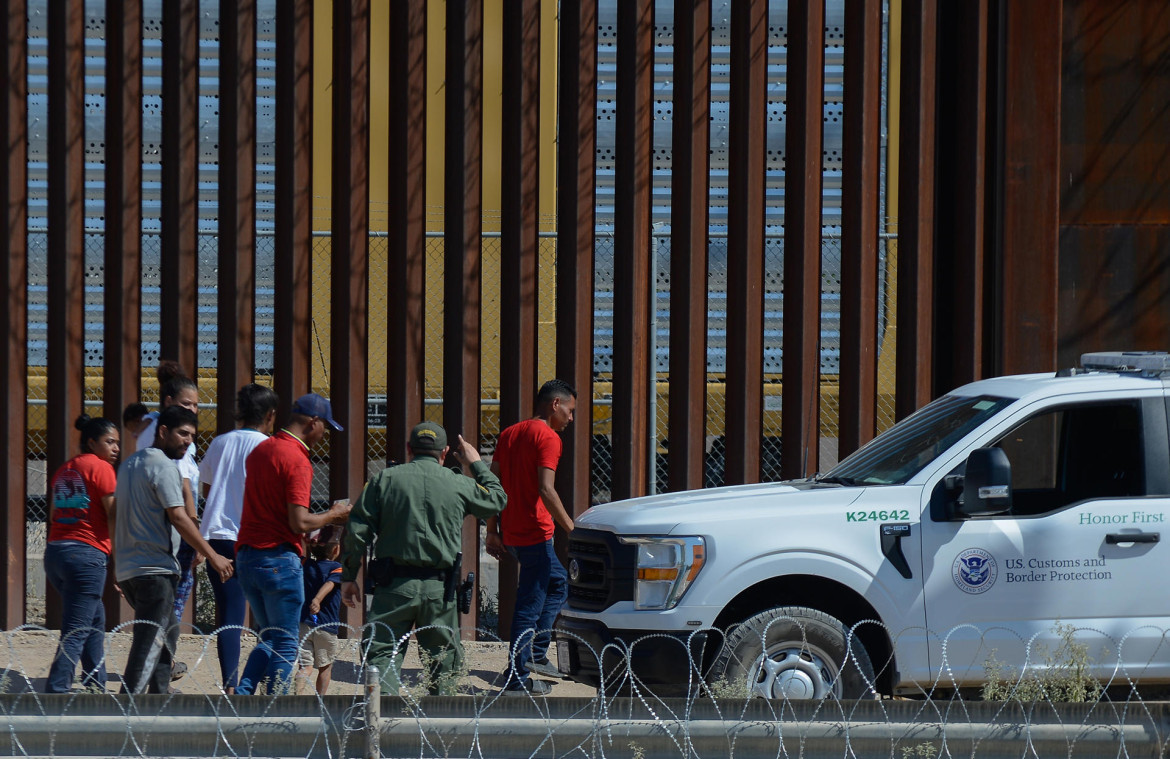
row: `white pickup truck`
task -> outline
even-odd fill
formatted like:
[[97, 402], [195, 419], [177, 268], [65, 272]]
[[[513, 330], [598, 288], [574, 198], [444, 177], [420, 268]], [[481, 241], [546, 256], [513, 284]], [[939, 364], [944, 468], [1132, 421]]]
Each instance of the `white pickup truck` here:
[[570, 597], [556, 624], [558, 667], [569, 678], [594, 685], [632, 675], [654, 693], [695, 692], [698, 679], [744, 683], [749, 693], [770, 698], [861, 697], [976, 686], [985, 680], [988, 656], [1017, 669], [1036, 660], [1037, 646], [1057, 647], [1057, 623], [1067, 623], [1095, 637], [1091, 675], [1114, 682], [1170, 683], [1170, 595], [1160, 584], [1170, 573], [1170, 558], [1160, 539], [1170, 513], [1170, 354], [1117, 352], [1083, 355], [1081, 369], [982, 380], [962, 387], [928, 404], [826, 472], [806, 480], [664, 494], [593, 507], [578, 518], [569, 545]]

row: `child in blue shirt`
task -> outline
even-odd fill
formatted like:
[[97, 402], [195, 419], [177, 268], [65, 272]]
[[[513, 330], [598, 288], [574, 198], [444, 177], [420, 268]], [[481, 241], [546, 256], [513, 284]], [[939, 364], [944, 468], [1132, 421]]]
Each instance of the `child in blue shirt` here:
[[317, 694], [325, 695], [331, 682], [331, 669], [338, 646], [337, 630], [339, 623], [341, 564], [336, 561], [340, 551], [340, 528], [334, 524], [322, 528], [309, 539], [308, 550], [309, 556], [304, 565], [305, 602], [302, 608], [300, 628], [301, 636], [300, 665], [298, 692], [302, 690], [300, 683], [306, 684], [312, 667], [318, 670], [315, 688]]

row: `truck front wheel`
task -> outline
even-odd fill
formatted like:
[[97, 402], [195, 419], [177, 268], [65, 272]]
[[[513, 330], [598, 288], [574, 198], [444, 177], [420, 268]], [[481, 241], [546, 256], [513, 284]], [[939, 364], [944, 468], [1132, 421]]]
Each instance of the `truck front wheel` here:
[[876, 698], [872, 663], [863, 645], [840, 621], [822, 612], [804, 607], [778, 607], [758, 613], [729, 630], [725, 644], [712, 666], [708, 678], [711, 683], [722, 681], [738, 690], [742, 683], [745, 696], [775, 699], [820, 699], [828, 697], [840, 699]]

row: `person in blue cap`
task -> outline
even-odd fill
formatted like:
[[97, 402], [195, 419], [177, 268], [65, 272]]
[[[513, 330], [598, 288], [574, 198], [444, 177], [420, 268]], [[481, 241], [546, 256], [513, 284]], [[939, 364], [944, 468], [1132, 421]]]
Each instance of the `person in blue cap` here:
[[248, 658], [235, 693], [248, 696], [263, 687], [269, 694], [286, 694], [293, 684], [293, 671], [298, 659], [299, 622], [304, 596], [302, 561], [305, 554], [303, 535], [330, 524], [344, 524], [351, 509], [348, 500], [335, 502], [327, 512], [313, 515], [309, 508], [313, 472], [309, 452], [331, 429], [344, 430], [333, 418], [330, 401], [313, 392], [295, 400], [289, 421], [278, 433], [258, 445], [246, 459], [243, 507], [236, 546], [236, 565], [241, 586], [260, 633], [260, 641]]

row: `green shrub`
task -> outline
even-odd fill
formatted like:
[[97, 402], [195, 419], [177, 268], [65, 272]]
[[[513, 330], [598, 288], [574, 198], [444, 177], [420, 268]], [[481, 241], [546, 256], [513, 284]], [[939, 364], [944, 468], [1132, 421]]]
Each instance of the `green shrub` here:
[[1057, 621], [1052, 628], [1061, 641], [1054, 651], [1041, 643], [1034, 648], [1034, 659], [1043, 663], [1021, 673], [1007, 664], [997, 661], [994, 648], [983, 664], [988, 678], [982, 689], [982, 699], [990, 701], [1015, 701], [1026, 704], [1039, 701], [1084, 703], [1097, 700], [1101, 693], [1101, 686], [1088, 672], [1092, 661], [1088, 654], [1088, 646], [1075, 641], [1075, 628], [1070, 624]]

